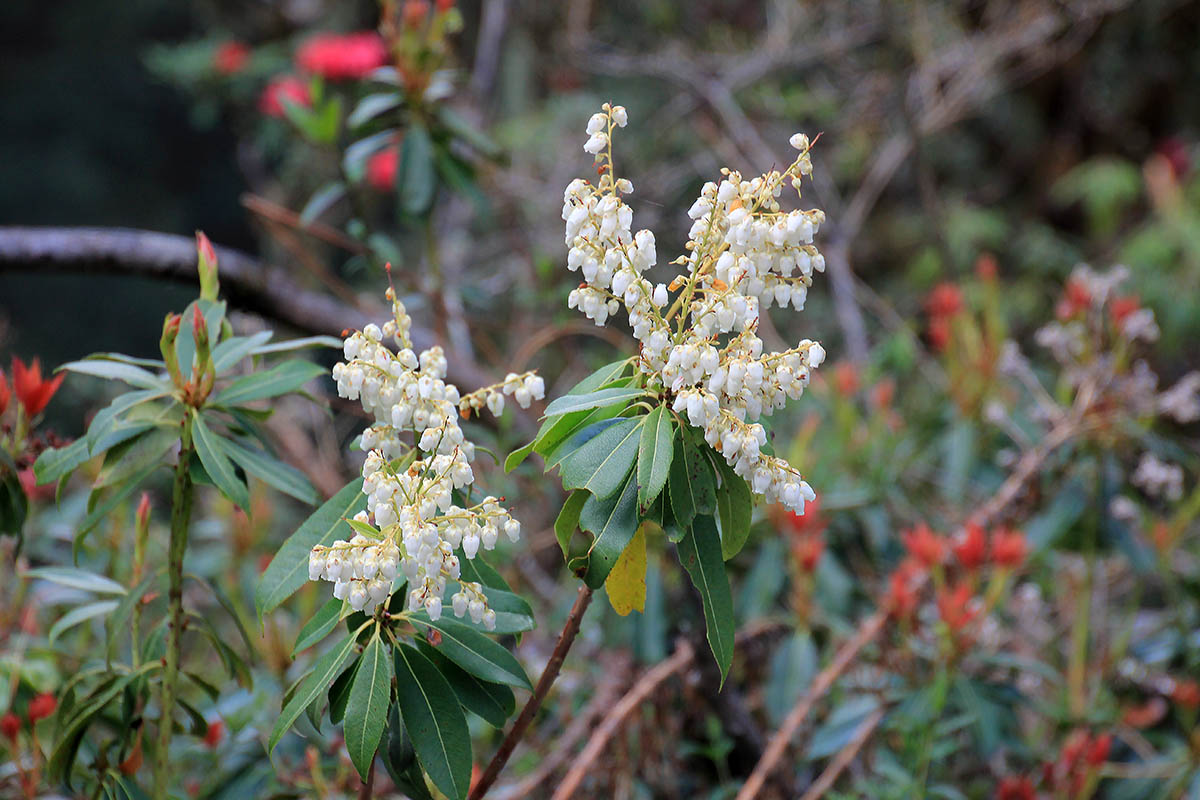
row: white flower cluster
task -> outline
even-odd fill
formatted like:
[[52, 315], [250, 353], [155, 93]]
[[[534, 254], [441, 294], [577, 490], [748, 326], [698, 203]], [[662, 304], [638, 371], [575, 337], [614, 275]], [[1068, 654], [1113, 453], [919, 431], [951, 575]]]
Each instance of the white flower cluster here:
[[824, 259], [811, 242], [825, 216], [821, 210], [783, 210], [778, 202], [786, 183], [799, 193], [802, 176], [811, 174], [810, 141], [800, 133], [789, 140], [800, 153], [790, 167], [746, 180], [737, 172], [724, 170], [721, 183], [707, 182], [689, 212], [692, 222], [686, 254], [671, 263], [686, 270], [668, 284], [653, 284], [642, 275], [657, 263], [655, 237], [649, 230], [632, 231], [632, 209], [620, 198], [633, 190], [628, 180], [615, 177], [611, 150], [613, 129], [627, 124], [625, 108], [607, 104], [588, 121], [585, 151], [594, 154], [601, 174], [596, 185], [578, 178], [565, 189], [562, 217], [566, 223], [567, 268], [580, 273], [584, 283], [571, 292], [567, 303], [601, 326], [624, 306], [641, 351], [636, 366], [647, 378], [647, 387], [673, 397], [673, 408], [705, 432], [705, 438], [758, 493], [803, 514], [804, 502], [816, 497], [811, 488], [787, 462], [761, 453], [767, 435], [757, 420], [799, 396], [826, 355], [820, 344], [806, 339], [790, 350], [765, 354], [757, 333], [761, 312], [773, 304], [802, 310], [814, 271], [824, 271]]
[[[457, 387], [445, 382], [447, 361], [440, 347], [414, 353], [408, 333], [412, 324], [404, 307], [389, 288], [394, 317], [381, 328], [372, 324], [344, 341], [345, 362], [334, 365], [333, 374], [340, 396], [358, 401], [377, 421], [363, 432], [360, 445], [368, 452], [362, 472], [368, 509], [355, 517], [357, 533], [351, 540], [312, 548], [309, 567], [310, 579], [334, 581], [334, 596], [348, 601], [354, 610], [373, 609], [386, 601], [399, 574], [407, 578], [410, 611], [423, 607], [432, 619], [439, 619], [448, 580], [460, 581], [459, 546], [468, 560], [475, 558], [480, 549], [493, 550], [502, 531], [512, 541], [519, 539], [520, 525], [493, 496], [463, 507], [455, 503], [455, 492], [466, 498], [475, 477], [471, 466], [475, 448], [460, 428], [458, 418], [486, 406], [498, 415], [503, 409], [505, 395], [512, 395], [523, 408], [545, 395], [542, 379], [531, 373], [509, 375], [504, 382], [461, 397]], [[460, 582], [461, 589], [451, 600], [456, 616], [467, 615], [492, 630], [496, 619], [478, 583]], [[395, 353], [384, 344], [384, 337], [394, 338], [399, 350]]]
[[1130, 481], [1151, 496], [1164, 498], [1171, 501], [1177, 501], [1182, 498], [1183, 486], [1183, 471], [1179, 466], [1162, 461], [1150, 453], [1145, 453], [1131, 477]]

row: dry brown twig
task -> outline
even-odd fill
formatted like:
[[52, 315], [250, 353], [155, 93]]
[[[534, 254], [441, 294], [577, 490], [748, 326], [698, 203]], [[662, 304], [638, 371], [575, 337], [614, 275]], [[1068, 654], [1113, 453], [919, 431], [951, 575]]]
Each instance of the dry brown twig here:
[[870, 714], [857, 728], [851, 741], [839, 751], [819, 777], [805, 792], [800, 800], [817, 800], [829, 789], [833, 786], [839, 776], [851, 763], [883, 719], [885, 712], [884, 708], [880, 707]]

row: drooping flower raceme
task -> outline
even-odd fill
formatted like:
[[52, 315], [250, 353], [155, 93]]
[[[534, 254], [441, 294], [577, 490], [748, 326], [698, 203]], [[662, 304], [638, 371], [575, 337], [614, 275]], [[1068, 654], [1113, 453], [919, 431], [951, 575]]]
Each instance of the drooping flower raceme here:
[[563, 208], [569, 269], [580, 273], [584, 282], [570, 293], [569, 304], [601, 326], [624, 306], [640, 350], [636, 363], [648, 386], [672, 397], [672, 409], [704, 432], [705, 439], [758, 494], [800, 513], [816, 494], [796, 470], [784, 460], [761, 452], [768, 439], [759, 419], [800, 395], [826, 354], [819, 343], [806, 339], [787, 351], [766, 352], [757, 332], [761, 314], [773, 304], [802, 310], [814, 271], [824, 271], [824, 258], [811, 243], [825, 216], [821, 210], [783, 210], [778, 201], [787, 185], [799, 193], [802, 176], [811, 174], [810, 141], [800, 133], [789, 142], [800, 153], [789, 167], [746, 180], [738, 172], [725, 169], [720, 183], [707, 182], [688, 214], [693, 221], [686, 247], [688, 252], [671, 263], [683, 269], [669, 284], [653, 284], [643, 276], [657, 261], [654, 233], [648, 230], [632, 231], [632, 210], [621, 198], [634, 190], [630, 180], [615, 176], [612, 153], [612, 133], [628, 122], [625, 108], [607, 104], [588, 121], [585, 151], [594, 155], [600, 176], [596, 184], [577, 178], [565, 190]]
[[[462, 396], [456, 386], [445, 382], [447, 359], [439, 346], [415, 353], [410, 338], [411, 319], [392, 289], [388, 289], [394, 317], [381, 328], [373, 323], [344, 341], [345, 362], [334, 365], [333, 374], [341, 397], [359, 401], [375, 421], [361, 436], [361, 448], [368, 452], [362, 471], [368, 507], [354, 518], [355, 537], [312, 549], [309, 565], [309, 579], [332, 581], [336, 598], [346, 599], [354, 610], [373, 609], [386, 601], [399, 574], [407, 580], [409, 610], [425, 609], [433, 620], [440, 618], [447, 581], [459, 581], [462, 588], [451, 597], [452, 611], [492, 630], [496, 619], [478, 582], [462, 581], [458, 549], [468, 559], [495, 547], [501, 533], [516, 542], [521, 526], [493, 496], [469, 503], [474, 476], [471, 464], [476, 450], [459, 425], [459, 418], [485, 407], [498, 416], [509, 394], [523, 407], [544, 396], [544, 382], [535, 373], [511, 374], [502, 383]], [[400, 349], [395, 353], [383, 343], [392, 338]]]

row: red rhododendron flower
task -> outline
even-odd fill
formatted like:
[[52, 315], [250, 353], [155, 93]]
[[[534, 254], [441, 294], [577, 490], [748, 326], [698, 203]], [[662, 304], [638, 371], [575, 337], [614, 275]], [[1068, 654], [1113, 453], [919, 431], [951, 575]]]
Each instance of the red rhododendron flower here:
[[311, 94], [307, 83], [293, 76], [286, 75], [274, 78], [268, 83], [259, 99], [259, 110], [266, 115], [274, 117], [283, 117], [285, 113], [284, 100], [288, 101], [304, 107], [311, 107]]
[[1023, 564], [1027, 556], [1028, 548], [1024, 533], [1018, 530], [1010, 529], [997, 529], [992, 536], [992, 558], [996, 564], [1006, 567], [1018, 567]]
[[984, 563], [987, 555], [986, 538], [982, 527], [974, 523], [966, 523], [964, 535], [953, 544], [952, 548], [956, 558], [962, 566], [970, 570], [975, 569]]
[[330, 80], [342, 80], [362, 78], [388, 62], [388, 52], [382, 38], [374, 32], [365, 31], [349, 34], [322, 34], [309, 39], [296, 53], [296, 63], [302, 70], [319, 75]]
[[65, 377], [65, 374], [51, 379], [42, 379], [40, 360], [36, 357], [28, 367], [18, 358], [14, 357], [12, 362], [13, 390], [29, 417], [35, 417], [44, 409], [58, 389]]
[[390, 191], [394, 188], [398, 166], [399, 156], [398, 147], [388, 147], [373, 154], [368, 160], [366, 166], [366, 178], [369, 185], [382, 192]]
[[53, 714], [57, 706], [57, 702], [55, 696], [49, 693], [43, 693], [36, 696], [29, 704], [27, 715], [31, 725], [44, 718], [48, 717]]
[[914, 586], [914, 580], [921, 570], [920, 565], [912, 559], [905, 559], [890, 576], [887, 604], [892, 614], [899, 619], [909, 618], [916, 610], [918, 599], [916, 590]]
[[914, 559], [926, 567], [930, 567], [943, 561], [945, 550], [945, 542], [924, 523], [920, 523], [911, 530], [903, 532], [902, 536], [905, 546]]
[[1032, 781], [1026, 777], [1010, 776], [1003, 779], [997, 787], [996, 800], [1035, 800], [1035, 793]]
[[209, 723], [204, 739], [204, 744], [211, 749], [215, 749], [222, 739], [224, 734], [224, 724], [222, 720], [214, 720]]
[[216, 71], [224, 75], [234, 75], [244, 69], [249, 60], [251, 52], [249, 46], [242, 42], [236, 41], [229, 41], [222, 44], [213, 52], [213, 66]]
[[21, 722], [20, 718], [10, 711], [0, 718], [0, 732], [10, 741], [15, 742], [21, 727]]
[[938, 592], [937, 603], [940, 618], [955, 632], [960, 631], [976, 617], [978, 612], [969, 608], [971, 594], [969, 586], [965, 583], [961, 583], [952, 589], [943, 589]]
[[925, 307], [931, 317], [946, 317], [956, 315], [963, 307], [963, 297], [961, 289], [955, 284], [948, 282], [943, 282], [934, 287], [926, 299]]
[[3, 370], [0, 370], [0, 416], [6, 411], [10, 400], [11, 392]]

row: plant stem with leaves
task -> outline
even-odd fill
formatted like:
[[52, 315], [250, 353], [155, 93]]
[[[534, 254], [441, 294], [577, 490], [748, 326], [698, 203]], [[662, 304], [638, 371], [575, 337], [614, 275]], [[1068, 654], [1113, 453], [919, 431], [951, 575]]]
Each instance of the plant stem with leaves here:
[[166, 800], [169, 775], [168, 757], [177, 684], [184, 620], [182, 600], [183, 566], [191, 514], [194, 487], [190, 474], [190, 465], [193, 451], [191, 423], [193, 418], [188, 414], [183, 418], [179, 454], [175, 470], [172, 500], [172, 510], [168, 556], [168, 595], [169, 609], [168, 634], [163, 677], [154, 778], [154, 800]]

